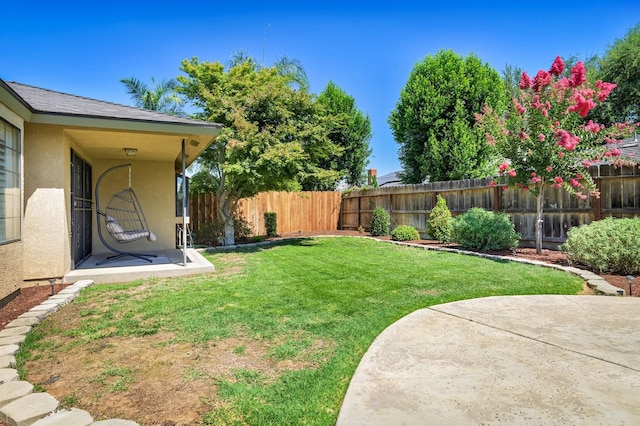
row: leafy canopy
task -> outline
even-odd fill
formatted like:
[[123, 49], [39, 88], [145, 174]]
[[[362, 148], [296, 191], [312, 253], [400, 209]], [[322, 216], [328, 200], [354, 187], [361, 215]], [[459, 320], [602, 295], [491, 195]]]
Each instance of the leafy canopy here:
[[390, 115], [389, 122], [396, 141], [400, 146], [399, 159], [404, 168], [400, 176], [405, 183], [421, 183], [427, 176], [432, 181], [450, 180], [490, 176], [493, 158], [481, 132], [475, 126], [474, 113], [480, 112], [486, 103], [497, 111], [503, 111], [507, 103], [505, 86], [499, 74], [473, 54], [463, 58], [449, 50], [443, 50], [432, 56], [428, 56], [415, 66], [395, 108]]
[[274, 68], [255, 69], [249, 61], [230, 68], [227, 73], [220, 63], [199, 62], [196, 58], [182, 62], [181, 70], [188, 75], [178, 77], [182, 85], [181, 91], [202, 110], [197, 116], [202, 119], [221, 123], [225, 126], [220, 135], [201, 157], [201, 161], [219, 181], [218, 185], [226, 189], [235, 198], [248, 197], [267, 190], [300, 190], [305, 179], [319, 182], [336, 181], [339, 175], [336, 171], [319, 168], [312, 160], [326, 153], [341, 150], [328, 139], [323, 116], [309, 94], [288, 87], [288, 78], [282, 75]]
[[608, 107], [600, 111], [595, 111], [594, 119], [598, 119], [603, 123], [608, 125], [614, 122], [628, 121], [637, 122], [640, 118], [640, 22], [628, 31], [624, 38], [615, 40], [615, 41], [598, 63], [597, 78], [617, 85], [616, 89], [609, 98]]
[[323, 167], [341, 171], [346, 182], [352, 186], [364, 185], [365, 179], [364, 175], [370, 153], [369, 142], [372, 136], [370, 119], [357, 109], [354, 98], [348, 94], [334, 83], [331, 80], [317, 98], [317, 102], [324, 107], [324, 113], [326, 114], [329, 134], [329, 139], [337, 146], [341, 147], [343, 151], [336, 151], [319, 160]]

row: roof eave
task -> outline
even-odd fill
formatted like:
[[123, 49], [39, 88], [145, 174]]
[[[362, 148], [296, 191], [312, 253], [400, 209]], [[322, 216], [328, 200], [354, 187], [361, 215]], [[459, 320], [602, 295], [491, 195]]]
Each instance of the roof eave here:
[[30, 123], [45, 124], [65, 126], [96, 128], [102, 128], [106, 129], [177, 134], [194, 134], [209, 135], [213, 137], [217, 136], [220, 132], [222, 125], [217, 123], [203, 123], [202, 125], [193, 123], [162, 122], [119, 118], [113, 118], [86, 116], [81, 116], [65, 114], [42, 113], [36, 112], [31, 115]]
[[26, 101], [0, 78], [0, 103], [4, 104], [11, 110], [20, 116], [24, 121], [30, 121], [33, 115], [34, 111]]

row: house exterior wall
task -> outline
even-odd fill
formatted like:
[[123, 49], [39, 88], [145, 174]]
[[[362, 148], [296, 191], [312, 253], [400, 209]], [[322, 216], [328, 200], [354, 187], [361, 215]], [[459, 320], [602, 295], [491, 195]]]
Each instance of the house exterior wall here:
[[[0, 245], [0, 299], [4, 298], [20, 288], [21, 288], [23, 280], [23, 240]], [[24, 148], [24, 121], [16, 114], [0, 102], [0, 117], [20, 129], [21, 142]], [[23, 171], [22, 176], [25, 176]]]
[[[122, 164], [132, 163], [132, 187], [140, 203], [150, 230], [156, 235], [157, 239], [154, 243], [144, 239], [124, 244], [117, 244], [105, 230], [104, 223], [102, 219], [103, 235], [108, 242], [116, 248], [126, 251], [143, 252], [171, 249], [175, 248], [175, 175], [174, 162], [124, 160], [100, 160], [92, 164], [94, 187], [102, 173], [111, 167]], [[128, 187], [128, 175], [127, 168], [115, 170], [103, 179], [99, 193], [100, 208], [104, 210], [112, 195]], [[92, 249], [94, 254], [110, 252], [102, 243], [99, 238], [96, 223], [94, 223]]]
[[69, 193], [70, 183], [70, 156], [69, 143], [65, 141], [63, 129], [59, 126], [45, 125], [37, 125], [26, 123], [24, 137], [24, 178], [23, 267], [25, 280], [34, 280], [62, 277], [70, 268], [71, 261], [70, 242], [70, 197]]

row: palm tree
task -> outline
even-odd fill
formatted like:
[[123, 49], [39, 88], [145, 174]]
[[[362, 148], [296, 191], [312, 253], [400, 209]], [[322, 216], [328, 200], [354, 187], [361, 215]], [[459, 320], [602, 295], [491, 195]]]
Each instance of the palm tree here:
[[[273, 66], [277, 70], [279, 74], [287, 78], [289, 82], [297, 84], [300, 90], [308, 90], [309, 86], [308, 78], [304, 69], [300, 61], [296, 59], [291, 59], [285, 55], [277, 60]], [[253, 57], [243, 50], [238, 50], [233, 52], [227, 64], [228, 69], [243, 64], [250, 63], [255, 71], [264, 67], [257, 63]]]
[[299, 60], [295, 59], [291, 59], [285, 55], [277, 60], [274, 65], [280, 74], [290, 79], [291, 82], [298, 84], [300, 90], [307, 90], [309, 87], [308, 79], [304, 68]]
[[153, 76], [151, 79], [151, 87], [136, 78], [127, 78], [119, 80], [127, 87], [127, 92], [131, 97], [134, 102], [136, 107], [160, 112], [172, 115], [181, 116], [186, 115], [182, 108], [183, 101], [178, 95], [176, 91], [178, 84], [176, 80], [172, 79], [168, 80], [164, 79], [157, 85]]

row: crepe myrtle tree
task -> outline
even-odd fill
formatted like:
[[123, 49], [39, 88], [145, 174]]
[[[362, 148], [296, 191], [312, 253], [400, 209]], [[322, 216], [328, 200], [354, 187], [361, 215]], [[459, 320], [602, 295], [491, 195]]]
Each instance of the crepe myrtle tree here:
[[[525, 71], [521, 74], [519, 95], [512, 100], [505, 116], [497, 113], [487, 105], [481, 114], [476, 114], [476, 121], [485, 133], [488, 143], [505, 161], [498, 166], [499, 181], [503, 188], [513, 185], [530, 192], [536, 199], [537, 212], [536, 241], [536, 252], [542, 253], [542, 222], [544, 191], [547, 186], [561, 188], [582, 199], [587, 199], [588, 195], [599, 197], [597, 189], [588, 169], [594, 163], [605, 160], [616, 165], [632, 164], [630, 159], [622, 157], [620, 150], [615, 146], [618, 139], [629, 133], [633, 126], [629, 123], [616, 123], [608, 127], [585, 119], [590, 111], [606, 100], [616, 85], [598, 80], [594, 85], [588, 82], [585, 75], [586, 71], [583, 63], [579, 62], [572, 67], [568, 76], [563, 76], [565, 65], [558, 55], [548, 71], [540, 70], [532, 79]], [[499, 184], [494, 180], [491, 185]]]

